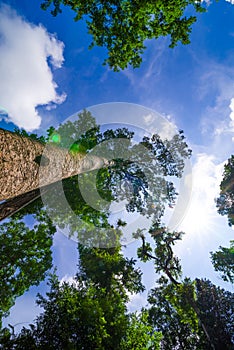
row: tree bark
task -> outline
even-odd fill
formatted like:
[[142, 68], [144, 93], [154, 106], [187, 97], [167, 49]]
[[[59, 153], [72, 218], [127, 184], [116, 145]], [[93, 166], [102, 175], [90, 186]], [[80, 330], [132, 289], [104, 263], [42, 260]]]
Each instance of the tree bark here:
[[[0, 128], [0, 201], [7, 200], [58, 181], [75, 175], [104, 167], [110, 165], [110, 162], [104, 158], [81, 153], [71, 154], [68, 150], [60, 148], [56, 145], [45, 145], [39, 142]], [[41, 156], [45, 161], [38, 165], [38, 160]]]

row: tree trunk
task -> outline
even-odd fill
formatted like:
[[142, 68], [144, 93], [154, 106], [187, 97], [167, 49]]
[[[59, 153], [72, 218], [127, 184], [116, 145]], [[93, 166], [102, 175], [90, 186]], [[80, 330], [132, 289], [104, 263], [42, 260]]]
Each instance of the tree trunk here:
[[[82, 173], [110, 165], [110, 162], [104, 158], [78, 153], [74, 155], [69, 152], [65, 149], [60, 148], [55, 145], [45, 145], [39, 142], [2, 129], [0, 129], [0, 201], [6, 200], [40, 188], [60, 180]], [[43, 154], [41, 165], [39, 161]]]
[[36, 189], [26, 193], [13, 198], [7, 200], [1, 203], [0, 204], [0, 222], [14, 214], [29, 204], [33, 202], [43, 194], [47, 192], [49, 190], [50, 186], [46, 186], [40, 189]]

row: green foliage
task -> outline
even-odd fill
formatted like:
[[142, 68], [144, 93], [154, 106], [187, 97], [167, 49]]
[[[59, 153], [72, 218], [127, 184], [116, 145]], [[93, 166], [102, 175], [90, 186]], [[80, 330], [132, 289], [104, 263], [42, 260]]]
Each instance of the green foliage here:
[[163, 336], [162, 345], [164, 349], [217, 349], [231, 349], [234, 342], [234, 329], [232, 325], [234, 316], [233, 309], [233, 301], [234, 295], [223, 290], [213, 285], [209, 281], [197, 280], [194, 282], [187, 278], [180, 282], [177, 279], [182, 276], [182, 270], [178, 258], [174, 256], [172, 247], [178, 239], [181, 239], [181, 233], [174, 232], [170, 233], [164, 228], [155, 223], [149, 231], [154, 240], [155, 244], [154, 253], [151, 245], [145, 241], [145, 238], [141, 230], [136, 231], [136, 236], [142, 238], [142, 247], [138, 249], [138, 255], [141, 260], [145, 261], [153, 259], [155, 264], [155, 272], [165, 274], [158, 280], [159, 286], [152, 290], [148, 300], [152, 306], [149, 311], [152, 324], [156, 327], [156, 331], [162, 332]]
[[50, 350], [55, 349], [101, 349], [105, 349], [103, 345], [109, 336], [106, 331], [106, 324], [105, 315], [100, 304], [100, 300], [95, 296], [95, 290], [91, 285], [88, 287], [77, 281], [72, 286], [67, 283], [60, 284], [56, 278], [50, 279], [50, 290], [47, 294], [47, 299], [39, 295], [37, 302], [40, 306], [44, 308], [44, 312], [37, 319], [35, 325], [31, 325], [29, 330], [24, 328], [18, 336], [11, 339], [4, 337], [2, 341], [6, 343], [12, 349], [23, 349], [22, 344], [28, 346], [24, 349], [46, 349]]
[[234, 155], [232, 155], [228, 160], [227, 164], [225, 164], [224, 169], [223, 177], [222, 181], [220, 185], [220, 195], [218, 199], [216, 200], [218, 211], [221, 215], [227, 215], [228, 219], [229, 226], [230, 226], [234, 225]]
[[186, 278], [183, 282], [176, 286], [171, 283], [165, 288], [165, 297], [172, 305], [180, 318], [182, 323], [188, 323], [195, 332], [196, 332], [198, 323], [197, 315], [192, 306], [195, 300], [195, 296], [194, 285], [190, 279]]
[[[234, 304], [234, 294], [217, 287], [207, 280], [201, 280], [197, 279], [193, 282], [186, 278], [184, 282], [177, 286], [166, 281], [165, 278], [161, 278], [157, 287], [151, 290], [148, 300], [150, 306], [149, 311], [149, 319], [155, 330], [163, 333], [162, 348], [166, 350], [181, 349], [208, 349], [233, 349], [234, 339], [234, 312], [233, 308]], [[210, 340], [210, 342], [205, 335], [205, 330]]]
[[183, 232], [170, 232], [164, 227], [160, 227], [159, 223], [154, 223], [150, 228], [149, 232], [154, 241], [154, 250], [151, 244], [145, 241], [145, 238], [141, 230], [137, 230], [137, 231], [134, 235], [135, 239], [141, 237], [143, 245], [138, 249], [138, 256], [141, 260], [145, 262], [153, 259], [154, 261], [155, 273], [164, 273], [174, 284], [179, 285], [179, 281], [175, 280], [182, 276], [182, 271], [180, 263], [178, 257], [174, 256], [172, 248], [178, 240], [181, 240]]
[[42, 136], [38, 136], [37, 134], [33, 133], [29, 134], [28, 132], [23, 129], [15, 128], [14, 131], [14, 133], [23, 137], [27, 137], [35, 141], [36, 141], [40, 142], [44, 144], [46, 141], [46, 137]]
[[75, 20], [78, 21], [85, 18], [89, 34], [91, 34], [93, 39], [90, 48], [96, 45], [106, 47], [108, 52], [108, 58], [103, 62], [110, 66], [115, 72], [125, 68], [130, 64], [135, 68], [140, 66], [142, 59], [142, 55], [145, 49], [145, 40], [150, 39], [156, 39], [162, 36], [169, 36], [171, 40], [170, 47], [174, 47], [179, 42], [186, 45], [190, 42], [189, 37], [192, 25], [196, 20], [195, 16], [186, 17], [185, 13], [192, 6], [196, 12], [201, 12], [205, 11], [201, 1], [189, 0], [157, 0], [151, 1], [133, 0], [109, 1], [103, 0], [99, 1], [93, 0], [89, 1], [75, 0], [44, 0], [41, 7], [44, 11], [53, 5], [52, 15], [55, 16], [62, 12], [62, 4], [69, 7], [76, 13]]
[[162, 337], [160, 333], [153, 330], [153, 326], [149, 324], [148, 318], [148, 314], [147, 310], [143, 310], [139, 315], [135, 314], [130, 315], [130, 324], [126, 331], [126, 335], [121, 344], [121, 350], [160, 350], [160, 341]]
[[[173, 184], [166, 177], [172, 176], [181, 177], [184, 165], [184, 159], [190, 157], [191, 151], [184, 140], [184, 136], [182, 130], [170, 140], [166, 140], [162, 141], [159, 135], [155, 134], [150, 138], [145, 136], [139, 143], [130, 142], [133, 138], [133, 134], [128, 136], [129, 143], [118, 143], [113, 145], [114, 149], [113, 153], [120, 154], [122, 153], [129, 156], [129, 161], [115, 157], [116, 165], [108, 169], [109, 175], [104, 182], [104, 186], [107, 186], [112, 192], [112, 198], [116, 200], [123, 200], [127, 198], [128, 202], [125, 208], [130, 212], [136, 211], [148, 217], [154, 217], [154, 220], [159, 220], [163, 214], [166, 204], [173, 205], [177, 194]], [[115, 131], [121, 134], [121, 129]], [[124, 133], [127, 135], [125, 129], [123, 129]], [[106, 135], [104, 132], [104, 139], [106, 139]], [[121, 182], [124, 184], [119, 188]], [[108, 147], [112, 147], [109, 143]]]
[[[127, 200], [126, 209], [130, 212], [138, 212], [159, 222], [167, 204], [171, 206], [174, 204], [177, 194], [172, 182], [168, 180], [169, 176], [181, 177], [184, 165], [184, 159], [190, 157], [191, 153], [187, 146], [182, 130], [170, 140], [162, 141], [159, 135], [153, 135], [152, 138], [144, 137], [140, 142], [134, 132], [125, 128], [109, 129], [102, 132], [89, 111], [84, 110], [73, 122], [69, 121], [61, 125], [57, 129], [50, 127], [47, 131], [46, 141], [63, 148], [69, 149], [72, 154], [78, 153], [99, 155], [99, 146], [103, 153], [111, 154], [115, 164], [99, 170], [93, 179], [89, 174], [84, 174], [76, 176], [63, 180], [63, 191], [53, 191], [53, 186], [46, 194], [54, 205], [45, 209], [61, 229], [66, 228], [71, 236], [76, 237], [78, 232], [80, 241], [86, 240], [95, 245], [95, 239], [100, 241], [99, 237], [95, 237], [92, 227], [106, 229], [108, 234], [113, 236], [121, 234], [120, 226], [116, 226], [113, 230], [108, 220], [111, 201], [118, 201]], [[86, 189], [89, 197], [92, 201], [92, 207], [84, 199], [80, 190], [81, 183]], [[36, 162], [43, 160], [43, 165], [48, 164], [46, 159], [39, 156]], [[64, 207], [64, 194], [69, 206]], [[124, 154], [126, 158], [119, 158], [119, 154]], [[104, 200], [100, 209], [100, 198]], [[70, 207], [74, 215], [70, 216]], [[95, 196], [97, 191], [100, 196]], [[75, 216], [78, 220], [74, 220]]]
[[198, 344], [200, 343], [199, 338], [205, 335], [200, 334], [201, 330], [198, 327], [198, 317], [189, 301], [194, 300], [194, 284], [188, 279], [179, 286], [175, 286], [174, 284], [170, 283], [162, 276], [158, 281], [158, 286], [152, 289], [149, 295], [148, 300], [150, 307], [148, 311], [149, 313], [149, 318], [150, 322], [156, 331], [162, 332], [163, 338], [161, 344], [161, 348], [165, 350], [182, 349], [190, 350], [195, 349], [209, 349], [209, 347], [199, 347]]
[[160, 335], [149, 325], [146, 311], [139, 315], [128, 315], [126, 304], [128, 300], [127, 292], [134, 292], [141, 289], [140, 272], [134, 269], [134, 261], [125, 259], [120, 252], [120, 247], [107, 250], [94, 248], [89, 249], [79, 245], [80, 259], [79, 271], [72, 283], [59, 283], [55, 275], [51, 276], [49, 283], [51, 288], [46, 297], [39, 295], [37, 302], [45, 311], [38, 317], [34, 325], [30, 325], [29, 329], [24, 328], [17, 336], [11, 335], [7, 329], [3, 329], [0, 340], [5, 349], [60, 349], [83, 349], [112, 350], [149, 349], [154, 350], [159, 348]]
[[50, 127], [47, 131], [47, 142], [53, 143], [58, 145], [63, 148], [68, 149], [73, 153], [82, 152], [80, 153], [85, 153], [89, 151], [98, 144], [101, 140], [100, 127], [96, 123], [94, 118], [89, 111], [83, 109], [83, 112], [77, 115], [77, 120], [73, 121], [74, 122], [68, 121], [64, 124], [60, 124], [58, 128]]
[[11, 218], [9, 222], [3, 223], [0, 227], [0, 248], [1, 246], [0, 263], [0, 316], [6, 316], [10, 308], [14, 305], [15, 299], [29, 289], [30, 285], [37, 285], [45, 278], [47, 270], [51, 268], [52, 264], [51, 248], [52, 242], [52, 237], [55, 232], [55, 229], [50, 220], [44, 211], [41, 211], [39, 215], [34, 215], [33, 219], [37, 221], [31, 229], [16, 215]]
[[196, 304], [199, 310], [199, 317], [202, 323], [205, 325], [206, 329], [215, 348], [216, 349], [223, 349], [232, 350], [234, 342], [234, 294], [219, 287], [214, 285], [208, 280], [196, 279], [196, 295], [197, 299]]
[[211, 257], [212, 263], [215, 269], [215, 271], [222, 272], [221, 276], [224, 281], [234, 283], [234, 240], [230, 241], [230, 247], [224, 247], [220, 246], [218, 251], [214, 252], [211, 252]]
[[136, 293], [141, 292], [145, 289], [141, 282], [141, 276], [142, 274], [140, 270], [134, 268], [136, 260], [125, 258], [120, 252], [120, 246], [107, 249], [95, 248], [88, 248], [79, 244], [79, 253], [80, 259], [79, 272], [84, 280], [91, 279], [93, 284], [98, 288], [104, 288], [109, 294], [113, 288], [127, 301], [128, 297], [126, 291], [130, 293]]
[[104, 311], [106, 323], [106, 328], [107, 332], [110, 336], [109, 340], [107, 339], [104, 349], [123, 349], [120, 345], [122, 337], [124, 337], [129, 326], [129, 320], [127, 313], [126, 303], [129, 299], [129, 294], [138, 293], [144, 290], [144, 287], [141, 282], [141, 271], [135, 268], [135, 260], [125, 258], [122, 254], [120, 245], [109, 249], [93, 248], [88, 248], [78, 244], [79, 256], [79, 271], [77, 275], [77, 278], [87, 284], [92, 283], [95, 289], [96, 297], [100, 302]]
[[[63, 193], [51, 190], [48, 194], [55, 204], [53, 208], [45, 207], [40, 198], [21, 210], [17, 216], [22, 224], [27, 214], [40, 216], [40, 225], [44, 224], [47, 219], [43, 217], [44, 208], [60, 228], [68, 227], [71, 233], [78, 229], [80, 237], [88, 236], [92, 246], [94, 238], [92, 230], [87, 231], [86, 223], [91, 223], [97, 228], [105, 228], [104, 233], [108, 238], [109, 228], [116, 237], [116, 247], [106, 249], [85, 247], [79, 244], [79, 271], [72, 286], [65, 284], [60, 286], [56, 278], [51, 280], [51, 288], [47, 298], [39, 297], [38, 302], [45, 310], [30, 329], [23, 329], [15, 338], [5, 329], [1, 335], [9, 349], [77, 349], [82, 344], [81, 349], [130, 349], [139, 337], [137, 347], [144, 349], [159, 349], [159, 336], [147, 322], [145, 313], [138, 316], [128, 316], [126, 304], [131, 293], [138, 293], [144, 290], [141, 280], [141, 271], [135, 268], [135, 260], [122, 257], [120, 244], [121, 228], [127, 224], [119, 219], [113, 227], [108, 220], [108, 205], [100, 210], [93, 209], [83, 198], [79, 186], [82, 176], [78, 180], [75, 176], [63, 181], [64, 193], [73, 212], [85, 224], [77, 226], [70, 219], [70, 214], [60, 205]], [[184, 165], [184, 158], [188, 158], [191, 153], [184, 139], [182, 130], [170, 140], [162, 141], [157, 134], [151, 138], [145, 137], [141, 140], [131, 131], [125, 128], [101, 131], [90, 113], [84, 110], [76, 121], [60, 125], [56, 131], [52, 126], [48, 131], [47, 142], [51, 142], [72, 152], [94, 153], [96, 146], [103, 146], [103, 150], [111, 151], [115, 162], [114, 166], [98, 171], [95, 184], [101, 197], [107, 201], [128, 199], [127, 210], [131, 212], [136, 211], [153, 219], [157, 223], [152, 226], [150, 233], [155, 239], [154, 259], [157, 272], [164, 272], [173, 279], [180, 276], [181, 270], [178, 259], [173, 256], [171, 248], [176, 240], [180, 238], [180, 234], [167, 232], [159, 229], [159, 223], [166, 205], [175, 203], [176, 193], [173, 183], [167, 180], [169, 176], [181, 177]], [[138, 253], [147, 260], [154, 251], [146, 241], [143, 251]], [[129, 155], [128, 161], [118, 156], [123, 153]], [[44, 254], [38, 247], [33, 262], [37, 261], [37, 253]], [[89, 183], [88, 175], [84, 174], [83, 179]], [[54, 228], [50, 226], [50, 232], [54, 233]], [[31, 230], [37, 233], [37, 226]], [[186, 294], [183, 288], [181, 295]], [[46, 244], [43, 250], [47, 252]]]
[[[168, 180], [169, 176], [181, 177], [184, 165], [184, 159], [190, 157], [191, 151], [187, 145], [182, 131], [178, 132], [171, 140], [162, 141], [159, 135], [154, 135], [150, 138], [145, 136], [140, 142], [134, 132], [125, 128], [108, 129], [102, 132], [89, 111], [84, 110], [73, 122], [69, 121], [55, 129], [51, 127], [48, 131], [48, 141], [56, 144], [52, 137], [54, 134], [59, 140], [59, 146], [68, 149], [73, 153], [79, 152], [99, 155], [99, 146], [103, 154], [111, 154], [115, 165], [99, 170], [95, 176], [95, 180], [88, 174], [84, 174], [63, 180], [63, 194], [58, 191], [48, 193], [54, 204], [54, 208], [48, 208], [48, 213], [52, 215], [57, 225], [62, 228], [67, 227], [71, 236], [75, 235], [79, 230], [79, 238], [83, 243], [83, 238], [91, 243], [95, 241], [92, 226], [108, 229], [107, 235], [118, 235], [120, 231], [118, 226], [113, 231], [108, 221], [111, 201], [118, 201], [127, 200], [126, 210], [130, 212], [136, 212], [159, 221], [164, 212], [165, 206], [174, 204], [177, 194], [172, 182]], [[62, 200], [64, 194], [70, 206], [74, 214], [80, 219], [78, 228], [75, 221], [65, 210]], [[80, 189], [80, 185], [87, 189], [88, 196], [92, 201], [92, 207], [83, 199]], [[105, 200], [105, 205], [100, 208], [100, 197]], [[119, 154], [124, 154], [126, 158], [120, 158]], [[100, 196], [96, 198], [96, 190]], [[97, 206], [100, 210], [95, 209]]]

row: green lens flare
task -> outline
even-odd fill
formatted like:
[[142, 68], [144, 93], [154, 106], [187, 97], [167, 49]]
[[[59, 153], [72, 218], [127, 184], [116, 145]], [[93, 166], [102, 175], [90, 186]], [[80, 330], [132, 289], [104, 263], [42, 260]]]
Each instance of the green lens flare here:
[[84, 146], [80, 144], [74, 143], [70, 148], [70, 152], [75, 153], [86, 153], [86, 150]]
[[61, 138], [59, 134], [53, 134], [50, 139], [51, 142], [58, 143], [61, 141]]

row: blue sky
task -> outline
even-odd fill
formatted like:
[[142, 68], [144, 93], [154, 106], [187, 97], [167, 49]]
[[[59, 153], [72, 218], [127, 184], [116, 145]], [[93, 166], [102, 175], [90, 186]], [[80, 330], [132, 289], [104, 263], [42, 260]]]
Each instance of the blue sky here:
[[[214, 200], [218, 193], [224, 162], [233, 153], [234, 141], [234, 5], [227, 1], [210, 1], [207, 7], [207, 12], [198, 16], [198, 20], [193, 26], [190, 45], [186, 46], [179, 45], [173, 49], [168, 48], [169, 42], [168, 37], [146, 42], [147, 49], [143, 56], [143, 63], [139, 69], [129, 68], [117, 74], [101, 64], [106, 56], [106, 50], [102, 48], [87, 50], [92, 38], [86, 34], [85, 23], [74, 23], [72, 11], [64, 8], [63, 13], [56, 18], [40, 9], [40, 0], [10, 0], [1, 3], [0, 12], [0, 109], [8, 112], [8, 119], [0, 121], [0, 126], [12, 130], [14, 125], [43, 134], [50, 125], [57, 125], [76, 112], [94, 105], [112, 102], [124, 102], [138, 104], [157, 111], [183, 131], [193, 152], [191, 161], [193, 166], [192, 195], [184, 220], [178, 228], [187, 232], [182, 242], [176, 247], [176, 251], [181, 258], [185, 274], [194, 277], [208, 277], [215, 283], [219, 284], [233, 291], [233, 286], [223, 282], [213, 270], [209, 258], [209, 252], [217, 249], [219, 245], [228, 245], [229, 240], [233, 238], [233, 230], [227, 224], [227, 219], [217, 215]], [[54, 260], [57, 265], [60, 278], [72, 275], [75, 271], [76, 256], [75, 243], [67, 240], [63, 235], [57, 233], [54, 246]], [[26, 305], [32, 305], [38, 289], [32, 288], [29, 293], [19, 299], [11, 315], [10, 322], [17, 323], [23, 316], [25, 321], [33, 317], [32, 313], [22, 312]], [[153, 286], [153, 272], [145, 272], [144, 279], [148, 287]], [[137, 242], [126, 247], [126, 253], [130, 256], [135, 254]], [[146, 296], [137, 296], [132, 303], [139, 306]], [[151, 271], [146, 266], [145, 271]]]

